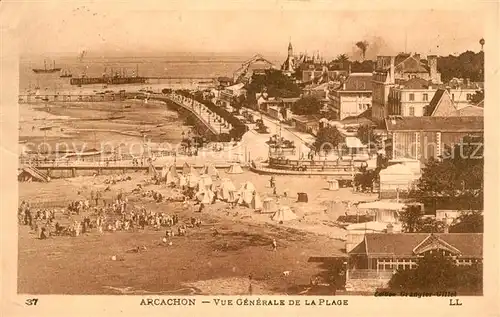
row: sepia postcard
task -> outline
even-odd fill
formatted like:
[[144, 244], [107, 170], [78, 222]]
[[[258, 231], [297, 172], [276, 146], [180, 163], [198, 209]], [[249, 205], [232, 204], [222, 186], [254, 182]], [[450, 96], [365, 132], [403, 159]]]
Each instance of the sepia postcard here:
[[0, 93], [2, 316], [211, 315], [301, 315], [404, 316], [408, 315], [499, 316], [498, 162], [500, 158], [496, 123], [499, 112], [499, 1], [321, 1], [317, 0], [235, 1], [47, 1], [0, 1]]

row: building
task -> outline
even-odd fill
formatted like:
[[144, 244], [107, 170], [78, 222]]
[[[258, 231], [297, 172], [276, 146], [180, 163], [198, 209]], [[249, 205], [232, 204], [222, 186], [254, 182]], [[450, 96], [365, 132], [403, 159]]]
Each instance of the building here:
[[319, 129], [319, 121], [321, 117], [316, 115], [302, 115], [300, 116], [294, 116], [293, 120], [296, 129], [302, 132], [313, 134], [316, 134]]
[[346, 280], [346, 289], [351, 290], [359, 290], [374, 291], [378, 288], [386, 287], [388, 282], [397, 269], [409, 269], [415, 267], [418, 259], [428, 253], [441, 252], [455, 260], [458, 265], [470, 265], [474, 263], [482, 263], [483, 255], [483, 233], [441, 233], [437, 234], [419, 233], [391, 233], [390, 226], [387, 233], [366, 233], [362, 241], [348, 253], [348, 266]]
[[266, 113], [270, 116], [275, 119], [282, 120], [289, 120], [292, 116], [292, 110], [293, 104], [297, 102], [301, 98], [269, 98], [266, 100], [262, 100], [259, 104], [259, 111]]
[[390, 117], [385, 120], [387, 131], [392, 141], [392, 159], [405, 159], [418, 160], [424, 164], [431, 157], [438, 158], [443, 154], [446, 147], [450, 147], [461, 142], [464, 137], [470, 135], [483, 135], [484, 128], [483, 117], [479, 116], [468, 117], [458, 116], [442, 117], [425, 116], [421, 117]]
[[[472, 97], [477, 90], [477, 87], [473, 85], [443, 85], [433, 84], [431, 81], [420, 78], [414, 78], [404, 81], [397, 81], [397, 84], [390, 88], [387, 102], [388, 106], [388, 115], [415, 116], [422, 116], [427, 115], [425, 108], [431, 104], [436, 102], [444, 97], [449, 97], [450, 101], [456, 105], [456, 107], [461, 107], [470, 105]], [[444, 94], [445, 90], [448, 93]]]
[[[391, 88], [394, 88], [398, 82], [412, 80], [410, 79], [419, 78], [428, 81], [433, 84], [441, 84], [441, 76], [437, 69], [437, 56], [431, 55], [427, 56], [427, 61], [422, 61], [419, 54], [400, 54], [396, 56], [378, 56], [375, 71], [373, 76], [372, 113], [372, 117], [374, 121], [381, 122], [390, 114], [388, 107]], [[429, 101], [431, 96], [427, 96]]]
[[484, 111], [483, 107], [476, 106], [469, 103], [471, 99], [472, 92], [466, 92], [466, 101], [457, 100], [456, 95], [463, 95], [462, 93], [458, 94], [456, 90], [438, 89], [430, 103], [425, 108], [424, 115], [427, 116], [443, 117], [456, 116], [483, 116]]
[[245, 85], [242, 83], [226, 87], [220, 91], [219, 96], [219, 101], [220, 99], [222, 105], [227, 106], [231, 106], [231, 102], [236, 98], [242, 96], [246, 96], [246, 91], [244, 88]]
[[338, 89], [332, 91], [329, 96], [334, 109], [339, 115], [339, 119], [342, 120], [348, 117], [353, 117], [357, 116], [371, 108], [372, 102], [372, 73], [351, 73]]

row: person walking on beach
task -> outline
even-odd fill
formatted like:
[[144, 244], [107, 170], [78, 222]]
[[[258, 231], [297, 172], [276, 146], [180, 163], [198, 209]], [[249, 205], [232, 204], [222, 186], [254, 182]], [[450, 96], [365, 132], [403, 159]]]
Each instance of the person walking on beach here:
[[277, 251], [277, 243], [275, 239], [274, 238], [272, 243], [273, 249], [273, 251]]

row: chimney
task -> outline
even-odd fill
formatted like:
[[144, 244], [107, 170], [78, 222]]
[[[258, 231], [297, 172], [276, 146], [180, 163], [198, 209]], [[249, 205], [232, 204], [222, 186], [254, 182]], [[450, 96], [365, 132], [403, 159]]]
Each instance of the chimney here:
[[391, 56], [390, 61], [390, 83], [395, 83], [395, 57], [393, 56]]
[[387, 234], [392, 234], [393, 232], [393, 226], [390, 222], [387, 226], [386, 230]]
[[437, 83], [438, 82], [437, 73], [437, 56], [435, 55], [429, 55], [427, 57], [430, 75], [430, 78], [433, 83]]
[[383, 58], [385, 57], [381, 56], [377, 56], [376, 69], [379, 70], [383, 69], [384, 64], [384, 60]]

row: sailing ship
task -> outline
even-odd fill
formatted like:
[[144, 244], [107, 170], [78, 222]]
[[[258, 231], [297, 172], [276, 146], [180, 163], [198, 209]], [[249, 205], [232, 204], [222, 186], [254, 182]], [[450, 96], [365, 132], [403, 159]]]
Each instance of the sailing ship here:
[[32, 69], [34, 73], [51, 73], [58, 72], [62, 69], [60, 68], [56, 68], [55, 65], [55, 61], [53, 61], [53, 67], [51, 68], [47, 68], [47, 65], [45, 59], [44, 62], [44, 68], [42, 69], [36, 68]]
[[61, 72], [60, 75], [61, 78], [71, 78], [72, 76], [72, 74], [66, 70], [65, 70]]

